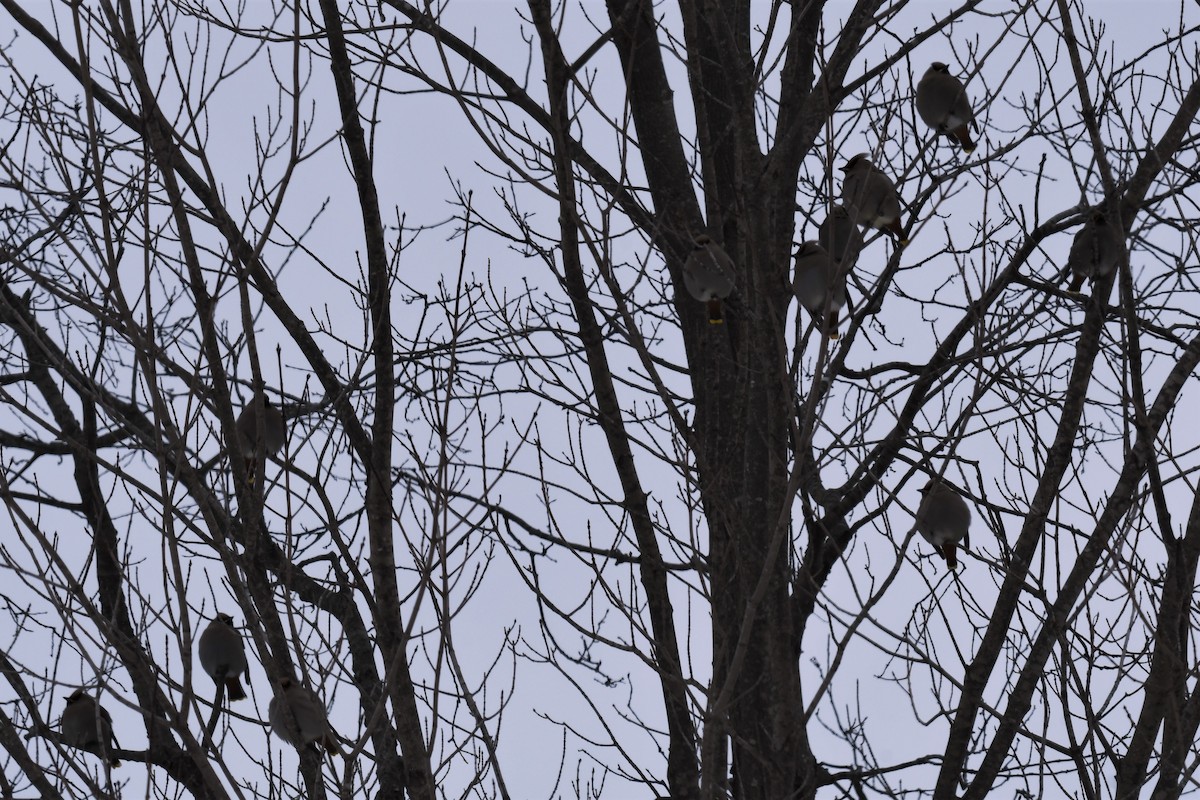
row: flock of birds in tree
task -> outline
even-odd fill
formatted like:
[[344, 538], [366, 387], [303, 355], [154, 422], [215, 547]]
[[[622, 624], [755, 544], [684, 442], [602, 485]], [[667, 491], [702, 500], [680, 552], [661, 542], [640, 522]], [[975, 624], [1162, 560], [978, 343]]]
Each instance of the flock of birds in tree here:
[[[792, 289], [799, 302], [831, 340], [838, 338], [839, 312], [846, 304], [846, 281], [864, 241], [860, 225], [892, 236], [901, 248], [907, 245], [897, 188], [891, 178], [860, 153], [843, 166], [842, 204], [834, 205], [818, 229], [817, 239], [801, 243], [796, 253]], [[977, 125], [971, 103], [960, 80], [950, 73], [946, 64], [934, 62], [916, 85], [915, 107], [922, 120], [939, 134], [951, 137], [969, 154], [976, 148], [970, 132]], [[268, 709], [269, 723], [277, 736], [299, 748], [315, 742], [331, 753], [342, 753], [323, 703], [313, 690], [286, 677], [280, 679]], [[939, 479], [932, 480], [921, 490], [922, 500], [915, 515], [913, 529], [923, 535], [951, 570], [956, 569], [958, 543], [969, 546], [970, 509], [957, 491]], [[709, 234], [697, 235], [682, 273], [685, 288], [692, 297], [707, 304], [710, 324], [723, 324], [722, 302], [735, 288], [733, 260]], [[223, 683], [231, 702], [246, 698], [240, 679], [248, 668], [243, 639], [230, 615], [218, 613], [199, 637], [198, 652], [202, 668], [218, 683]], [[118, 767], [110, 713], [81, 688], [68, 696], [60, 724], [62, 743], [98, 754], [114, 767]], [[1074, 276], [1069, 289], [1077, 293], [1085, 278], [1097, 279], [1116, 270], [1122, 246], [1120, 226], [1109, 226], [1103, 212], [1096, 211], [1074, 239], [1068, 260]], [[238, 416], [236, 427], [246, 471], [253, 483], [260, 468], [259, 454], [274, 455], [282, 448], [287, 433], [282, 413], [264, 397], [261, 404], [251, 403]]]
[[[279, 680], [268, 708], [268, 721], [276, 736], [300, 749], [313, 742], [330, 753], [342, 754], [337, 736], [330, 725], [325, 705], [313, 690], [285, 676]], [[238, 631], [232, 616], [218, 612], [200, 635], [197, 645], [198, 656], [202, 669], [218, 684], [222, 685], [230, 701], [242, 700], [247, 696], [240, 681], [249, 666], [243, 637]], [[95, 753], [113, 767], [121, 765], [114, 752], [119, 748], [114, 736], [111, 714], [81, 687], [68, 696], [60, 722], [60, 739], [63, 744]], [[282, 412], [264, 397], [261, 402], [252, 402], [243, 409], [236, 420], [236, 431], [240, 453], [250, 481], [254, 482], [261, 463], [260, 456], [274, 456], [283, 448], [287, 432]]]
[[[817, 239], [801, 243], [795, 254], [792, 290], [800, 305], [812, 316], [815, 325], [832, 340], [839, 337], [839, 313], [847, 302], [847, 279], [856, 262], [863, 243], [862, 228], [876, 229], [895, 239], [900, 248], [909, 244], [901, 218], [900, 200], [895, 183], [864, 154], [855, 155], [842, 167], [841, 204], [834, 205], [818, 228]], [[963, 85], [944, 63], [934, 61], [917, 84], [914, 103], [919, 116], [937, 134], [949, 137], [968, 154], [977, 148], [970, 131], [978, 129], [972, 105]], [[969, 547], [970, 509], [957, 491], [937, 477], [921, 489], [922, 499], [915, 516], [914, 526], [952, 570], [956, 568], [959, 542]], [[724, 322], [722, 302], [735, 289], [735, 265], [725, 249], [708, 234], [695, 235], [693, 247], [683, 267], [683, 285], [692, 297], [707, 304], [709, 324], [718, 325]], [[1086, 278], [1095, 280], [1116, 270], [1123, 246], [1123, 231], [1119, 225], [1109, 225], [1103, 211], [1094, 211], [1074, 239], [1067, 259], [1072, 273], [1070, 291], [1077, 294]]]
[[[834, 205], [818, 228], [818, 239], [803, 242], [796, 252], [792, 288], [796, 298], [831, 340], [838, 338], [838, 315], [846, 303], [846, 283], [864, 241], [860, 226], [877, 230], [895, 239], [901, 248], [909, 244], [901, 218], [900, 199], [894, 181], [863, 154], [853, 156], [841, 169], [844, 174], [841, 189], [842, 204]], [[977, 148], [970, 131], [978, 128], [972, 105], [963, 85], [944, 63], [934, 62], [916, 85], [915, 104], [919, 117], [938, 134], [952, 138], [968, 155]], [[710, 324], [723, 324], [722, 302], [735, 289], [735, 265], [726, 251], [706, 232], [694, 237], [693, 248], [683, 267], [683, 283], [690, 296], [708, 305]], [[1103, 211], [1095, 210], [1074, 239], [1068, 260], [1073, 274], [1070, 290], [1077, 293], [1085, 279], [1096, 279], [1114, 272], [1120, 257], [1123, 234], [1120, 226], [1109, 225]]]

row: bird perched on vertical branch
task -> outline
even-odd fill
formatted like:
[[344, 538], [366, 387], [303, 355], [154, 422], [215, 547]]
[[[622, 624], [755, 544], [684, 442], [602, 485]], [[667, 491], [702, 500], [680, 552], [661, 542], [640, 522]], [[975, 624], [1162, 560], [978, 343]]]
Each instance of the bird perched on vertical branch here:
[[209, 623], [199, 638], [198, 647], [199, 660], [204, 671], [216, 682], [224, 682], [230, 702], [243, 699], [247, 696], [240, 682], [240, 676], [247, 670], [247, 660], [242, 636], [236, 630], [233, 619], [229, 614], [218, 613]]
[[846, 304], [846, 269], [839, 266], [817, 241], [806, 241], [800, 245], [795, 256], [795, 268], [793, 282], [793, 291], [802, 306], [817, 320], [818, 328], [827, 334], [830, 339], [838, 339], [838, 318], [840, 309]]
[[[259, 454], [269, 457], [274, 455], [282, 449], [287, 434], [282, 412], [272, 404], [269, 398], [259, 396], [244, 408], [236, 420], [239, 451], [244, 460], [246, 470], [252, 484], [256, 478]], [[260, 437], [259, 424], [260, 414], [263, 421], [263, 427]]]
[[683, 267], [683, 278], [686, 289], [694, 299], [708, 303], [708, 316], [710, 324], [722, 324], [724, 319], [721, 301], [731, 293], [734, 286], [734, 266], [732, 260], [721, 246], [715, 242], [706, 234], [699, 234], [694, 239], [693, 247]]
[[1112, 273], [1116, 268], [1120, 260], [1124, 236], [1123, 228], [1110, 224], [1107, 216], [1104, 211], [1096, 209], [1074, 238], [1069, 254], [1068, 263], [1073, 275], [1069, 288], [1073, 292], [1079, 292], [1085, 279], [1095, 280]]
[[843, 205], [837, 204], [830, 209], [829, 213], [819, 226], [817, 240], [820, 245], [836, 263], [844, 267], [855, 263], [862, 244], [862, 233], [852, 216], [852, 212]]
[[120, 761], [112, 754], [116, 747], [110, 713], [80, 687], [67, 697], [66, 704], [60, 722], [62, 741], [68, 745], [94, 753], [115, 768], [120, 766]]
[[913, 529], [925, 538], [945, 561], [949, 569], [954, 570], [958, 564], [956, 551], [959, 541], [964, 542], [963, 547], [969, 547], [969, 526], [971, 518], [970, 510], [963, 498], [950, 486], [938, 480], [931, 480], [920, 490], [923, 496], [915, 516]]
[[897, 190], [893, 181], [870, 161], [866, 154], [858, 154], [850, 159], [841, 169], [845, 173], [842, 185], [842, 197], [847, 207], [855, 210], [855, 220], [858, 224], [884, 231], [897, 239], [899, 246], [906, 246], [909, 241], [900, 222], [901, 212]]
[[970, 127], [978, 128], [970, 100], [961, 81], [950, 73], [947, 65], [940, 62], [933, 62], [916, 86], [915, 106], [921, 119], [938, 133], [957, 140], [965, 153], [970, 154], [977, 148], [970, 134]]
[[277, 690], [269, 704], [268, 715], [272, 730], [283, 740], [299, 748], [314, 742], [330, 753], [342, 755], [339, 742], [329, 723], [325, 706], [313, 690], [297, 684], [291, 678], [285, 677], [279, 681]]

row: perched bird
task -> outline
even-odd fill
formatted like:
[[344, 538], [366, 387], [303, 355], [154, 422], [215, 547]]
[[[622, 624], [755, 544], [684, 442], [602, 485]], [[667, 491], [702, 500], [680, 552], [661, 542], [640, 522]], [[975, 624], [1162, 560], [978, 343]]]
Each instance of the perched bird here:
[[1086, 277], [1094, 281], [1113, 272], [1119, 263], [1123, 241], [1123, 230], [1118, 226], [1109, 224], [1106, 214], [1100, 210], [1096, 210], [1075, 237], [1070, 249], [1068, 263], [1073, 274], [1069, 289], [1073, 292], [1079, 292]]
[[800, 303], [818, 322], [818, 327], [826, 333], [830, 339], [838, 339], [838, 317], [840, 309], [846, 304], [846, 271], [839, 266], [817, 241], [805, 241], [796, 252], [793, 290]]
[[240, 676], [247, 670], [247, 660], [242, 636], [236, 631], [233, 618], [229, 615], [219, 612], [210, 622], [201, 635], [198, 644], [198, 654], [202, 668], [216, 682], [224, 682], [229, 699], [233, 701], [244, 699], [246, 695], [240, 682]]
[[977, 146], [970, 136], [969, 127], [978, 128], [970, 100], [961, 81], [950, 73], [947, 64], [934, 61], [917, 84], [915, 100], [916, 109], [921, 119], [938, 133], [957, 139], [966, 154], [973, 152]]
[[949, 569], [957, 569], [956, 547], [961, 540], [969, 548], [969, 527], [971, 516], [966, 502], [955, 490], [941, 481], [931, 480], [921, 491], [923, 498], [916, 512], [913, 529], [922, 535], [944, 559]]
[[895, 237], [901, 247], [909, 244], [899, 219], [901, 212], [896, 187], [889, 177], [873, 165], [865, 153], [851, 158], [841, 169], [845, 173], [842, 185], [842, 196], [847, 207], [855, 209], [855, 220], [858, 224], [881, 230]]
[[309, 743], [316, 743], [330, 753], [342, 754], [338, 740], [329, 723], [325, 706], [315, 692], [308, 688], [297, 684], [286, 676], [279, 681], [278, 688], [268, 706], [268, 715], [271, 726], [277, 736], [300, 749]]
[[112, 753], [116, 746], [112, 728], [112, 721], [109, 712], [97, 703], [95, 699], [79, 687], [66, 700], [66, 705], [61, 718], [60, 725], [62, 740], [65, 744], [91, 752], [108, 761], [112, 768], [120, 767], [120, 762]]
[[683, 277], [686, 290], [697, 300], [708, 303], [709, 324], [723, 324], [722, 299], [728, 297], [734, 286], [734, 264], [724, 249], [706, 234], [695, 236], [693, 248], [686, 261], [683, 270]]
[[841, 265], [852, 264], [856, 261], [862, 242], [862, 233], [846, 206], [839, 204], [833, 206], [825, 219], [820, 225], [818, 231], [818, 242], [835, 262]]
[[[277, 454], [283, 446], [286, 435], [286, 430], [282, 412], [271, 403], [270, 399], [263, 397], [260, 404], [253, 401], [243, 408], [236, 421], [239, 448], [252, 484], [255, 479], [257, 468], [257, 458], [260, 451], [268, 457]], [[258, 421], [260, 412], [264, 423], [260, 444]]]

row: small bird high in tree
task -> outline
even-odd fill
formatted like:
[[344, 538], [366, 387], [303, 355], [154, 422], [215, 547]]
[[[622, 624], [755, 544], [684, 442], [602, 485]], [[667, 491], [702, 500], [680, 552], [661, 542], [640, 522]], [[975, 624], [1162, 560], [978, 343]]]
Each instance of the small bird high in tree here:
[[970, 134], [970, 127], [978, 128], [970, 100], [961, 81], [950, 73], [947, 64], [934, 61], [918, 82], [914, 104], [921, 119], [938, 133], [957, 140], [965, 153], [970, 154], [977, 148]]
[[839, 311], [846, 303], [846, 270], [840, 267], [817, 241], [805, 241], [796, 252], [793, 291], [802, 306], [817, 320], [818, 328], [826, 333], [830, 339], [838, 339]]
[[915, 516], [913, 529], [925, 538], [945, 561], [948, 568], [954, 571], [958, 564], [956, 551], [959, 541], [963, 542], [965, 547], [969, 547], [969, 528], [971, 517], [969, 507], [962, 497], [950, 486], [938, 480], [932, 480], [920, 490], [923, 496]]
[[116, 748], [111, 716], [94, 698], [79, 687], [66, 700], [66, 705], [60, 721], [60, 728], [63, 742], [68, 745], [91, 752], [108, 762], [112, 768], [120, 767], [120, 762], [113, 753]]
[[894, 237], [902, 248], [909, 241], [900, 222], [901, 211], [896, 187], [891, 178], [877, 168], [864, 153], [853, 156], [841, 169], [844, 173], [842, 188], [842, 197], [847, 207], [855, 210], [855, 220], [858, 224], [883, 231]]
[[268, 715], [272, 730], [283, 740], [299, 748], [314, 742], [329, 753], [341, 755], [342, 751], [336, 735], [329, 724], [326, 707], [313, 690], [297, 684], [291, 678], [285, 677], [279, 681], [277, 690], [269, 704]]
[[[281, 411], [271, 403], [269, 398], [262, 397], [260, 402], [253, 401], [245, 406], [236, 421], [236, 429], [238, 436], [238, 449], [243, 459], [251, 484], [256, 480], [259, 453], [269, 458], [279, 452], [284, 445], [286, 434], [285, 422]], [[263, 421], [263, 429], [260, 437], [258, 428], [260, 415]]]
[[1107, 215], [1097, 208], [1075, 237], [1069, 252], [1068, 264], [1073, 275], [1069, 288], [1073, 292], [1079, 292], [1085, 279], [1095, 280], [1112, 273], [1116, 268], [1120, 260], [1123, 241], [1123, 229], [1117, 225], [1110, 224]]
[[700, 234], [695, 237], [693, 247], [684, 265], [683, 276], [685, 287], [691, 296], [697, 300], [708, 304], [708, 318], [710, 324], [722, 324], [724, 319], [721, 301], [731, 293], [734, 286], [734, 266], [732, 260], [721, 246], [715, 242], [706, 234]]
[[198, 653], [202, 668], [216, 682], [224, 682], [230, 702], [245, 699], [246, 695], [240, 682], [240, 676], [248, 669], [243, 637], [236, 630], [233, 619], [229, 614], [218, 613], [201, 634], [198, 644]]
[[852, 216], [852, 212], [844, 205], [836, 204], [830, 210], [828, 215], [819, 225], [817, 240], [820, 245], [837, 264], [844, 266], [852, 266], [857, 259], [862, 243], [862, 233]]

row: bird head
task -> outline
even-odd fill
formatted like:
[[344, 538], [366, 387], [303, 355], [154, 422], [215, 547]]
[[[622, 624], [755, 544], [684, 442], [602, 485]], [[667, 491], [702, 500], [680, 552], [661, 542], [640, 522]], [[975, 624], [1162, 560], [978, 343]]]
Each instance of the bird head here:
[[849, 218], [850, 215], [848, 210], [845, 205], [837, 204], [831, 209], [831, 216], [838, 219]]
[[806, 241], [801, 243], [796, 253], [796, 257], [798, 258], [814, 254], [819, 252], [823, 252], [823, 249], [819, 243], [815, 241]]
[[935, 61], [931, 63], [930, 71], [937, 72], [945, 73], [949, 74], [949, 69], [947, 64], [940, 62]]
[[226, 624], [230, 626], [230, 627], [234, 627], [234, 620], [232, 616], [224, 613], [217, 613], [214, 618], [215, 620]]
[[694, 235], [693, 246], [693, 250], [700, 250], [705, 248], [712, 244], [713, 240], [709, 235], [705, 233]]
[[867, 153], [860, 153], [850, 158], [840, 170], [844, 172], [848, 172], [857, 169], [870, 167], [871, 163]]
[[281, 690], [286, 690], [292, 687], [294, 684], [293, 680], [289, 677], [284, 677], [280, 678], [278, 684]]
[[70, 694], [66, 699], [66, 704], [71, 705], [83, 699], [86, 695], [82, 688], [78, 688]]
[[934, 482], [933, 480], [930, 480], [918, 491], [923, 495], [929, 492], [933, 486]]

